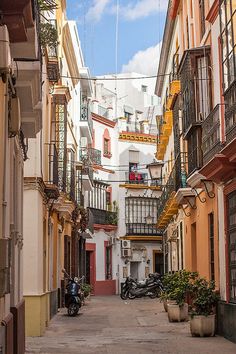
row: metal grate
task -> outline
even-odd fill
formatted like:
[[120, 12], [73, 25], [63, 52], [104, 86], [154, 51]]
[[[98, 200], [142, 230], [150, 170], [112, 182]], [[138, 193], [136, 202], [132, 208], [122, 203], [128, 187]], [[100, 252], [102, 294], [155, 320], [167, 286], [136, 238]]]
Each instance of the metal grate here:
[[157, 198], [143, 197], [126, 197], [125, 200], [125, 211], [126, 233], [128, 235], [149, 235], [154, 236], [162, 234], [160, 230], [156, 227], [157, 219], [157, 210], [159, 201]]

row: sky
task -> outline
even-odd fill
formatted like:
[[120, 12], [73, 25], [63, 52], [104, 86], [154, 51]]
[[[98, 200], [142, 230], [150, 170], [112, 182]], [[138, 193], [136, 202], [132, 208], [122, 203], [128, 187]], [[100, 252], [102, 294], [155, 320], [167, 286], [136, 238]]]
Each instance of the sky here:
[[[118, 73], [125, 72], [135, 72], [147, 75], [155, 75], [157, 72], [161, 43], [165, 21], [166, 11], [168, 0], [119, 0], [118, 40], [117, 45], [118, 50], [117, 63]], [[75, 20], [77, 24], [86, 66], [88, 66], [92, 75], [102, 75], [116, 73], [116, 5], [118, 0], [67, 0], [67, 16], [69, 20]]]

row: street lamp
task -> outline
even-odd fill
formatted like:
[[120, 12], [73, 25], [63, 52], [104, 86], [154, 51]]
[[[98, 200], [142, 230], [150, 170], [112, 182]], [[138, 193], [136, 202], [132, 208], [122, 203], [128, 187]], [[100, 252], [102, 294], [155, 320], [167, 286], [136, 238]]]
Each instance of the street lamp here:
[[164, 162], [162, 161], [155, 161], [154, 159], [154, 161], [146, 166], [146, 168], [148, 168], [150, 176], [152, 180], [161, 180], [162, 176], [162, 167], [164, 166]]

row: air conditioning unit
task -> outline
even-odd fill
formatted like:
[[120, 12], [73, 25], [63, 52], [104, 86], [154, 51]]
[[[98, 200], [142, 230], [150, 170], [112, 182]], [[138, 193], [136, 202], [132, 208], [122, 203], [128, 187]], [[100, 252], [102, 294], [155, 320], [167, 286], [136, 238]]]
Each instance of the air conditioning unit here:
[[5, 71], [9, 69], [11, 65], [11, 57], [9, 43], [9, 36], [6, 24], [2, 26], [0, 26], [0, 71]]
[[82, 148], [86, 148], [88, 144], [87, 137], [81, 137], [80, 140], [80, 147]]
[[125, 249], [122, 249], [121, 252], [121, 257], [131, 257], [131, 249], [127, 249], [129, 248]]
[[130, 249], [131, 247], [131, 241], [127, 240], [121, 240], [121, 248], [124, 249]]

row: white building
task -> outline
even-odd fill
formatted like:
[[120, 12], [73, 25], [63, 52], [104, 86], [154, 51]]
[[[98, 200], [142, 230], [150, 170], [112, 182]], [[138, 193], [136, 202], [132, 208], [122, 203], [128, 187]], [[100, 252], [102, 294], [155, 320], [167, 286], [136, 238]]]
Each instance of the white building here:
[[146, 165], [152, 162], [155, 154], [157, 141], [156, 118], [160, 111], [157, 97], [151, 94], [150, 81], [133, 79], [142, 75], [134, 74], [119, 74], [116, 80], [112, 75], [97, 79], [93, 89], [94, 95], [92, 104], [93, 132], [93, 147], [101, 151], [101, 164], [94, 167], [94, 178], [95, 188], [92, 194], [88, 195], [87, 204], [94, 216], [94, 235], [92, 240], [87, 240], [86, 244], [90, 265], [90, 273], [89, 277], [94, 287], [94, 294], [106, 294], [119, 293], [120, 285], [129, 274], [139, 279], [145, 278], [147, 274], [154, 271], [163, 272], [163, 259], [161, 250], [162, 238], [155, 225], [160, 188], [153, 184], [149, 177]]

